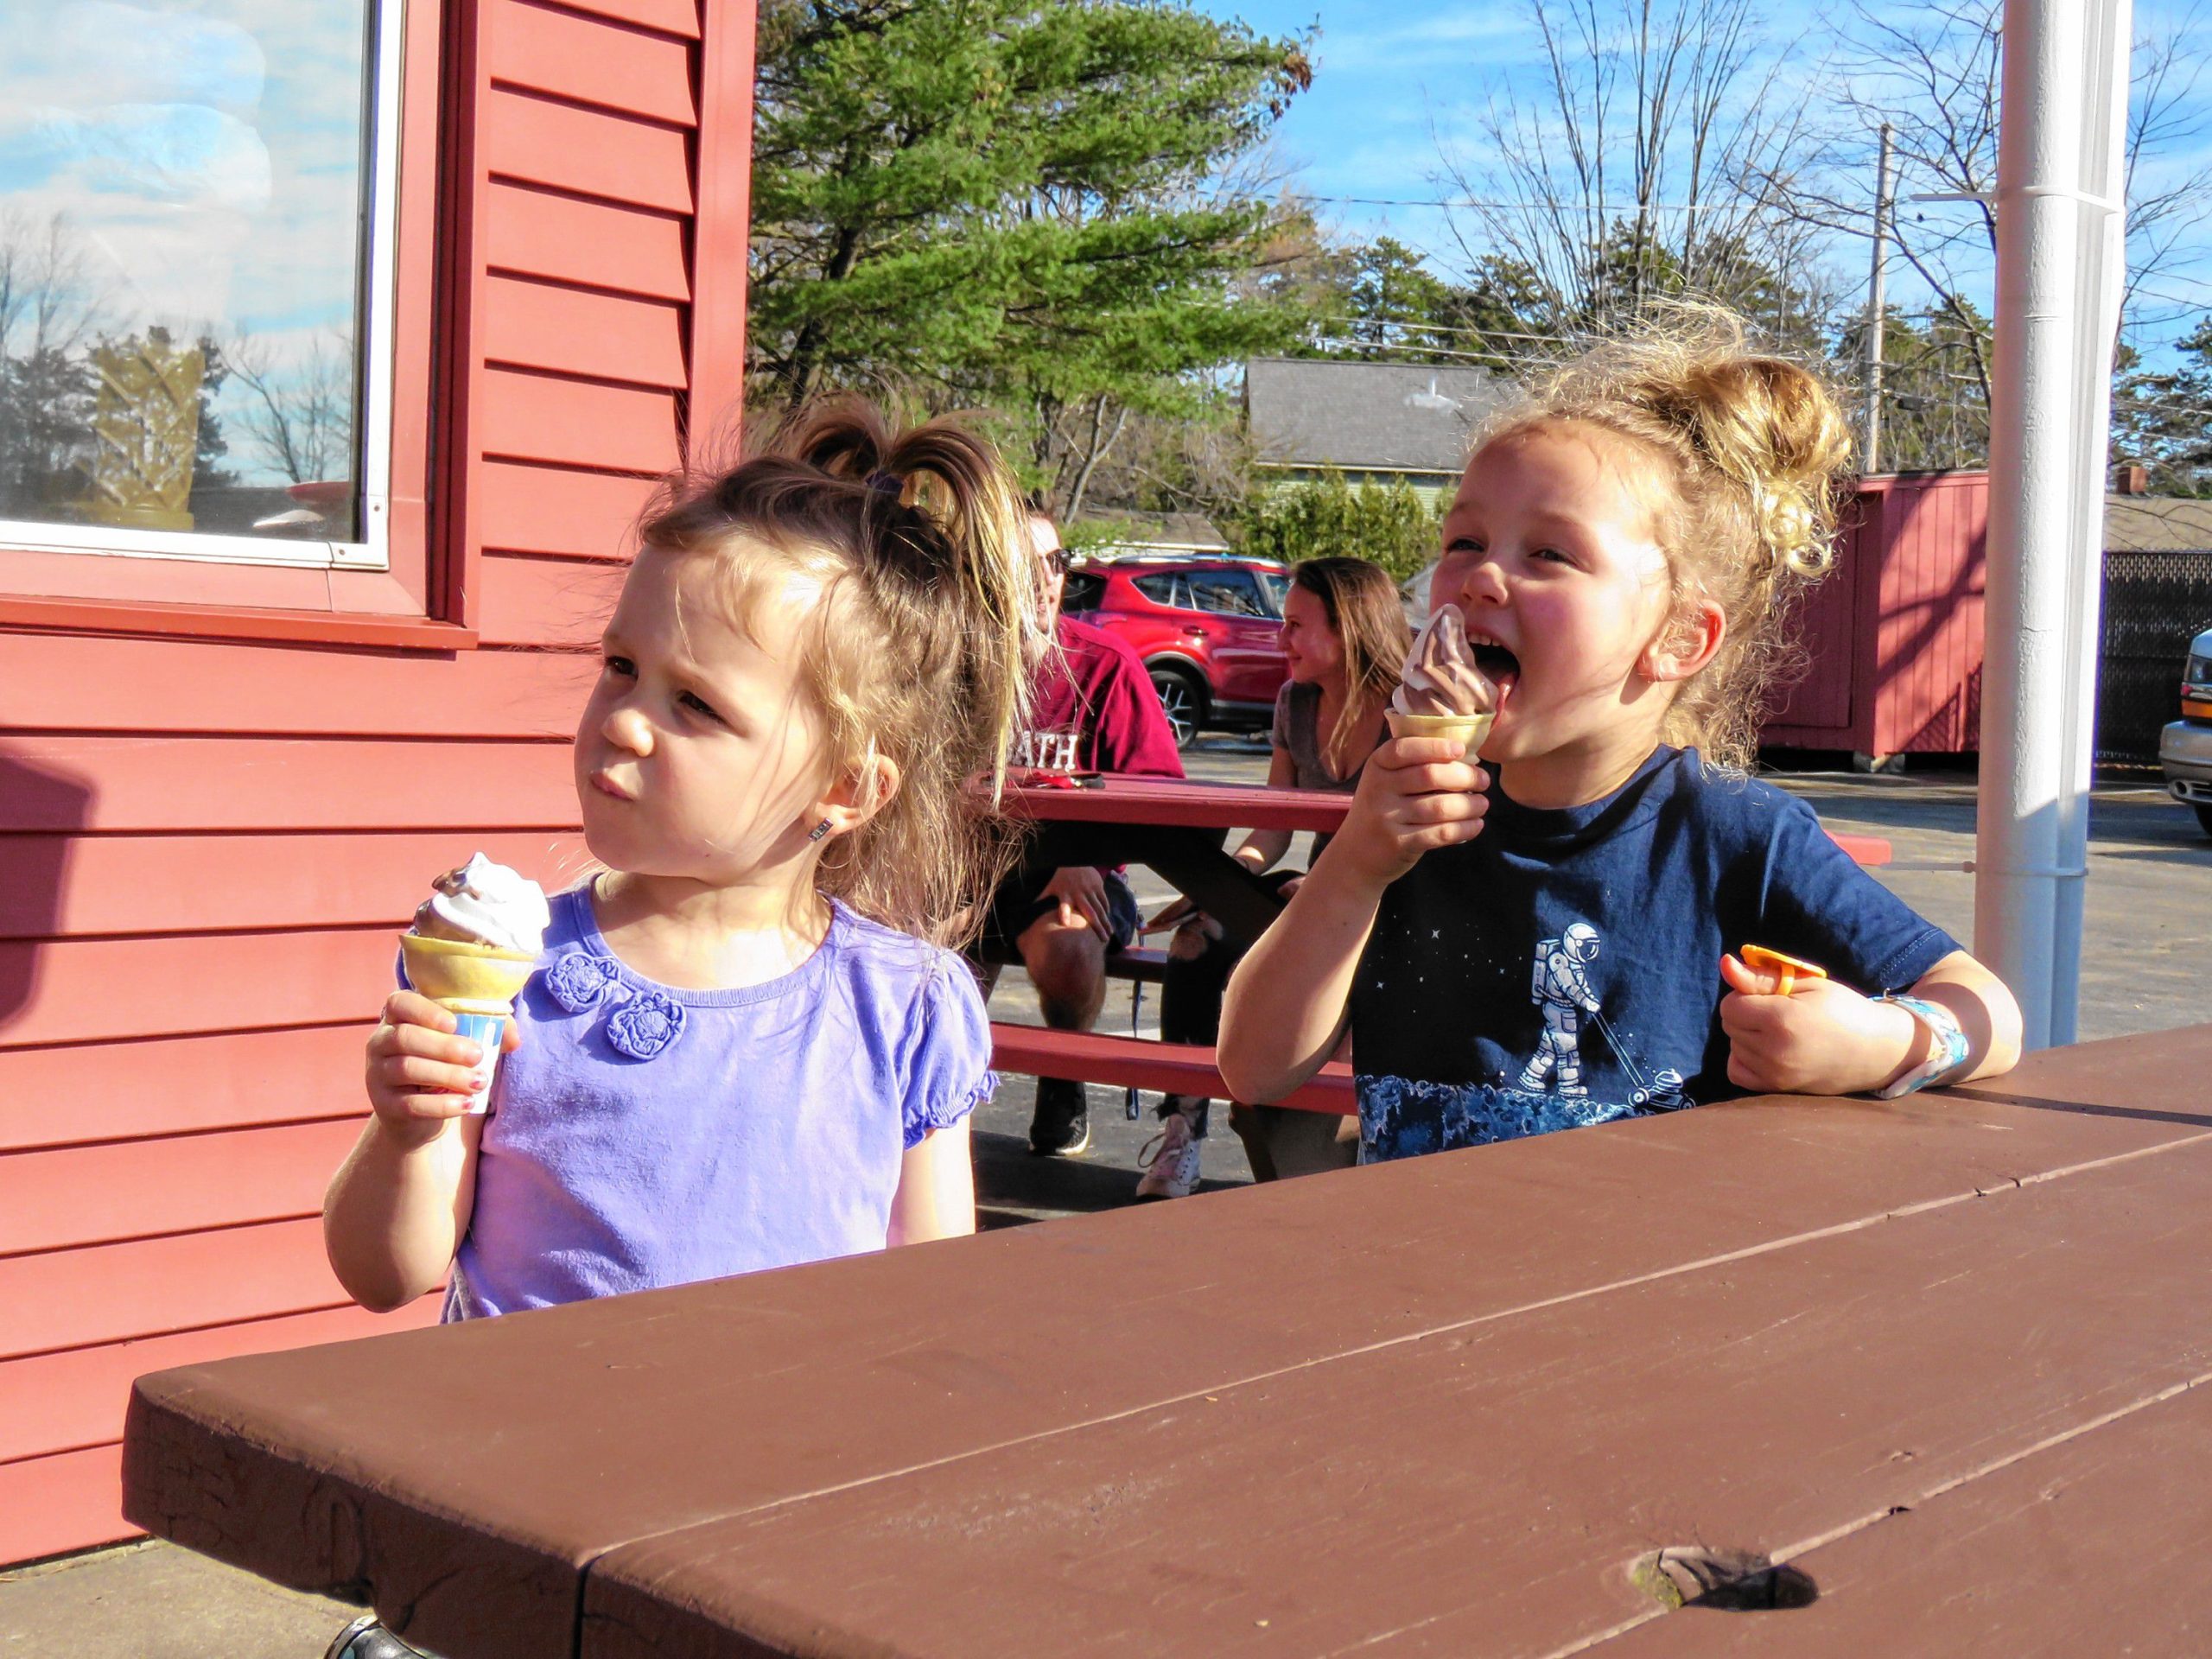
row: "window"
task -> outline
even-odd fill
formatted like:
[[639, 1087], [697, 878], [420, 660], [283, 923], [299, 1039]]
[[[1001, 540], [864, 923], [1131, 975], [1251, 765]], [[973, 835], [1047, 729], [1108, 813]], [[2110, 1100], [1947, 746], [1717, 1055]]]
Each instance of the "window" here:
[[1237, 569], [1192, 572], [1189, 581], [1191, 603], [1203, 612], [1265, 620], [1273, 620], [1274, 613], [1266, 605], [1257, 581], [1249, 570]]
[[388, 567], [392, 255], [401, 19], [399, 0], [64, 0], [0, 11], [0, 542], [10, 547], [102, 555], [379, 569]]
[[1146, 598], [1161, 605], [1181, 608], [1191, 608], [1191, 601], [1184, 577], [1179, 573], [1149, 575], [1132, 578], [1132, 585]]

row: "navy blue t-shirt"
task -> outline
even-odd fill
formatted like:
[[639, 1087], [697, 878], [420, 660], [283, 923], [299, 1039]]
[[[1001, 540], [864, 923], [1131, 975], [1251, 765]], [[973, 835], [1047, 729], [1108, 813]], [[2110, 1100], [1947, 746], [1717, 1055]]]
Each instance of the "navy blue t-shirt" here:
[[1741, 1093], [1727, 1081], [1728, 1041], [1719, 1020], [1720, 955], [1755, 943], [1823, 966], [1838, 982], [1869, 995], [1906, 988], [1959, 945], [1858, 868], [1802, 802], [1770, 785], [1706, 767], [1696, 751], [1661, 747], [1617, 793], [1588, 805], [1553, 811], [1518, 806], [1493, 785], [1484, 829], [1472, 842], [1430, 853], [1385, 893], [1351, 995], [1351, 1027], [1364, 1161], [1383, 1160], [1684, 1107]]

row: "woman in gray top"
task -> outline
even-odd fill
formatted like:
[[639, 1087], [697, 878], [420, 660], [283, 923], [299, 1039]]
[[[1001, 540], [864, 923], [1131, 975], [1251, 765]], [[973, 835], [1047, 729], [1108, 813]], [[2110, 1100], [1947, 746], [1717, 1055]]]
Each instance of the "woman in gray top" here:
[[[1382, 711], [1398, 681], [1410, 633], [1400, 595], [1387, 573], [1375, 564], [1349, 557], [1322, 557], [1294, 564], [1281, 632], [1290, 676], [1275, 701], [1269, 786], [1352, 792], [1366, 760], [1388, 735]], [[1357, 1156], [1357, 1121], [1280, 1108], [1232, 1103], [1231, 1120], [1259, 1179], [1267, 1180], [1350, 1165]], [[1223, 989], [1238, 956], [1210, 918], [1185, 916], [1172, 944], [1162, 991], [1161, 1034], [1166, 1040], [1211, 1044], [1217, 1037]], [[1184, 1197], [1197, 1182], [1208, 1102], [1195, 1096], [1169, 1096], [1162, 1102], [1162, 1132], [1147, 1149], [1138, 1198]], [[1233, 855], [1254, 872], [1272, 880], [1286, 899], [1303, 872], [1276, 868], [1291, 848], [1290, 832], [1261, 830], [1250, 834]]]

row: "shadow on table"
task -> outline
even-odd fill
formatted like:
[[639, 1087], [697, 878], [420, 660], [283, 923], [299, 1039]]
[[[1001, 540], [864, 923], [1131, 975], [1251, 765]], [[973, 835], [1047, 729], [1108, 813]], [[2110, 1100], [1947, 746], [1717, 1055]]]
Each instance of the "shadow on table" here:
[[2006, 1092], [2003, 1076], [1956, 1086], [1948, 1090], [1966, 1097], [1998, 1102], [2027, 1109], [2089, 1116], [2164, 1123], [2202, 1128], [2212, 1128], [2212, 1117], [2198, 1113], [2068, 1100], [2050, 1096]]

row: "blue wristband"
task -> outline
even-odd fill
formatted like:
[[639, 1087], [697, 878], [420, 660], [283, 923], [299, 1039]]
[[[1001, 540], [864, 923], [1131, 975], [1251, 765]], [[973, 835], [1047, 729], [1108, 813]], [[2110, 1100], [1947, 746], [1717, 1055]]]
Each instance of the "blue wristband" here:
[[1909, 995], [1884, 994], [1872, 1000], [1891, 1003], [1904, 1009], [1929, 1033], [1931, 1049], [1926, 1059], [1876, 1094], [1878, 1098], [1892, 1099], [1950, 1079], [1952, 1075], [1964, 1069], [1969, 1058], [1969, 1046], [1955, 1015], [1942, 1005]]

